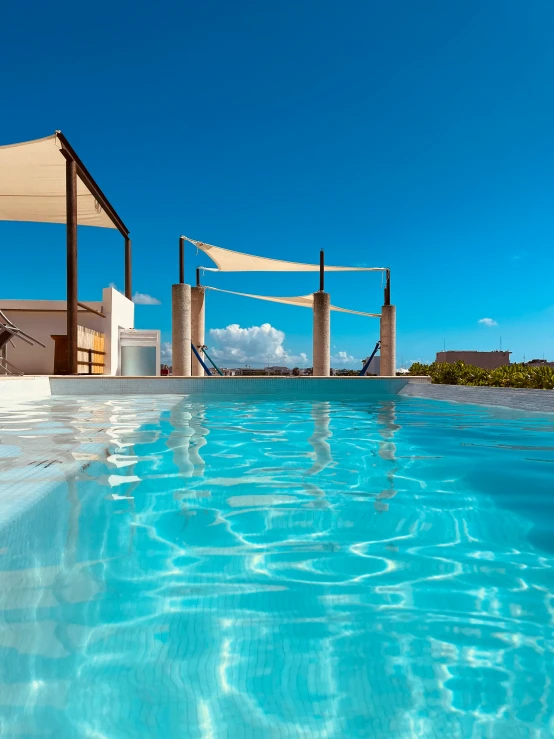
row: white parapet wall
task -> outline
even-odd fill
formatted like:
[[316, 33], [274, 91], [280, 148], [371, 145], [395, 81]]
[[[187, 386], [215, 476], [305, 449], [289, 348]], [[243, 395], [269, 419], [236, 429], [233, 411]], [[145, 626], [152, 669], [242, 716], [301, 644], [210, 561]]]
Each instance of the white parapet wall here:
[[104, 374], [116, 376], [121, 374], [119, 344], [119, 337], [120, 329], [125, 329], [134, 328], [134, 303], [128, 299], [121, 293], [111, 288], [104, 288], [103, 293], [103, 304], [104, 304], [107, 323], [105, 330], [106, 337], [105, 342], [107, 355], [105, 359], [106, 363]]
[[[21, 340], [14, 339], [15, 346], [7, 345], [7, 359], [25, 375], [52, 375], [54, 370], [54, 342], [51, 335], [66, 335], [66, 301], [36, 300], [0, 300], [0, 308], [16, 326], [45, 344], [46, 348], [35, 345], [31, 346]], [[121, 293], [112, 288], [103, 288], [102, 301], [80, 301], [95, 310], [104, 314], [105, 318], [79, 308], [78, 324], [104, 334], [105, 338], [105, 375], [120, 375], [119, 358], [119, 329], [134, 327], [134, 304]]]
[[4, 402], [18, 400], [29, 401], [41, 399], [51, 396], [51, 391], [50, 378], [46, 376], [33, 377], [5, 376], [0, 376], [0, 408]]

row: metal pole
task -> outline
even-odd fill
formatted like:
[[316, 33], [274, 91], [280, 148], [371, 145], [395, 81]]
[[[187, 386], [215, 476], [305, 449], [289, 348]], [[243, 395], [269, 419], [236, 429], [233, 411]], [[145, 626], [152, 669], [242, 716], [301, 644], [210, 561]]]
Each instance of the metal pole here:
[[384, 305], [388, 306], [391, 304], [390, 301], [390, 269], [386, 269], [386, 283], [384, 293]]
[[198, 266], [196, 269], [196, 285], [197, 287], [201, 286], [200, 277], [200, 269]]
[[320, 291], [323, 292], [324, 290], [324, 249], [320, 250]]
[[78, 370], [77, 337], [78, 306], [77, 231], [77, 170], [75, 160], [66, 160], [66, 217], [67, 273], [67, 374], [77, 374]]
[[184, 238], [182, 235], [179, 240], [179, 280], [180, 284], [184, 284], [185, 280], [184, 273]]
[[125, 239], [125, 296], [130, 300], [132, 300], [132, 247], [130, 238], [127, 236]]

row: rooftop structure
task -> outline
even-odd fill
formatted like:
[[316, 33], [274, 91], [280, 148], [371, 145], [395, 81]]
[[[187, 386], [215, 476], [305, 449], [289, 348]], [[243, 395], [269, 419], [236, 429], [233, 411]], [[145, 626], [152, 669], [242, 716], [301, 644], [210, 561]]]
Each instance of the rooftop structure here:
[[[312, 372], [314, 376], [327, 376], [331, 375], [330, 358], [330, 313], [334, 311], [381, 319], [379, 343], [381, 348], [380, 375], [394, 375], [396, 363], [396, 319], [395, 306], [391, 305], [390, 269], [385, 267], [367, 267], [333, 266], [325, 264], [324, 251], [320, 250], [319, 263], [301, 263], [263, 257], [227, 249], [182, 236], [179, 240], [179, 283], [172, 286], [172, 337], [174, 372], [181, 376], [202, 376], [211, 372], [201, 358], [202, 353], [219, 374], [224, 374], [207, 355], [205, 344], [205, 303], [206, 291], [210, 290], [265, 301], [310, 308], [313, 313], [313, 365]], [[202, 271], [217, 272], [319, 272], [319, 290], [307, 295], [293, 296], [270, 296], [238, 292], [200, 284], [200, 275]], [[338, 307], [331, 305], [329, 293], [325, 291], [325, 275], [326, 271], [341, 272], [384, 272], [384, 302], [381, 313], [371, 313]], [[192, 287], [184, 284], [184, 241], [189, 242], [211, 259], [215, 267], [196, 267], [196, 285]], [[266, 368], [266, 370], [240, 370], [240, 374], [289, 374], [283, 369]], [[195, 355], [190, 362], [190, 350]]]
[[454, 363], [458, 361], [463, 361], [464, 363], [485, 369], [494, 369], [510, 364], [510, 351], [502, 351], [496, 350], [487, 352], [481, 351], [462, 350], [460, 351], [455, 350], [449, 351], [436, 352], [436, 363]]
[[53, 135], [40, 139], [0, 147], [0, 220], [66, 224], [67, 280], [66, 319], [65, 333], [66, 337], [67, 369], [68, 374], [77, 374], [79, 370], [78, 345], [78, 294], [77, 227], [85, 225], [118, 230], [125, 239], [125, 295], [131, 301], [131, 243], [128, 229], [61, 131], [56, 131]]
[[[33, 334], [45, 347], [39, 347], [17, 340], [6, 348], [7, 359], [22, 373], [32, 375], [67, 374], [67, 340], [66, 336], [67, 314], [67, 302], [62, 300], [0, 300], [0, 308], [13, 323], [23, 330]], [[114, 288], [104, 288], [101, 301], [90, 301], [78, 305], [78, 340], [77, 374], [94, 374], [121, 375], [120, 348], [120, 332], [122, 328], [129, 329], [134, 328], [134, 303]]]
[[528, 366], [534, 367], [539, 366], [543, 366], [554, 367], [554, 362], [543, 359], [532, 359], [525, 363], [527, 367]]

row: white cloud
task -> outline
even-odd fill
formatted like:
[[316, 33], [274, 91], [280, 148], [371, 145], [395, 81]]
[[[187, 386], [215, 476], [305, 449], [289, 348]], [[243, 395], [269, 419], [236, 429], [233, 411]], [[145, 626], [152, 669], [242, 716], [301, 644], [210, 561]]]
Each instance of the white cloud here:
[[172, 342], [162, 342], [160, 350], [161, 362], [165, 364], [171, 364], [172, 360]]
[[494, 327], [498, 325], [496, 321], [491, 318], [486, 317], [481, 319], [480, 320], [479, 318], [478, 323], [488, 327]]
[[135, 304], [140, 305], [160, 305], [161, 301], [154, 297], [148, 294], [144, 294], [142, 293], [136, 292], [132, 299]]
[[309, 359], [304, 352], [296, 355], [290, 353], [284, 345], [286, 333], [266, 323], [261, 325], [244, 328], [237, 324], [232, 324], [224, 328], [211, 329], [209, 333], [214, 346], [210, 353], [217, 359], [228, 364], [289, 365], [306, 365]]
[[[160, 305], [161, 301], [151, 295], [135, 292], [135, 293], [132, 299], [133, 302], [138, 305]], [[124, 294], [118, 287], [115, 282], [110, 282], [108, 287], [112, 288], [123, 294]]]
[[331, 365], [342, 365], [353, 364], [358, 361], [353, 356], [349, 354], [345, 351], [340, 351], [335, 354], [331, 356]]

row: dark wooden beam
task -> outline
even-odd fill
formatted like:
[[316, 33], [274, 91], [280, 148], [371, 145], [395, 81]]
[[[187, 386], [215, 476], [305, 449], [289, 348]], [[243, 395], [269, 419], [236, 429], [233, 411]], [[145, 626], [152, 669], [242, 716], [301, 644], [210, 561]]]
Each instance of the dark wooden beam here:
[[386, 282], [384, 292], [384, 305], [388, 306], [391, 304], [390, 301], [390, 269], [386, 269]]
[[67, 368], [68, 374], [77, 374], [78, 368], [77, 329], [78, 307], [78, 276], [77, 253], [77, 166], [75, 161], [68, 159], [66, 163], [66, 234], [67, 256]]
[[324, 271], [325, 273], [324, 264], [324, 249], [320, 250], [320, 291], [324, 292]]
[[127, 235], [125, 238], [125, 296], [130, 300], [132, 300], [132, 247], [130, 238]]
[[185, 239], [182, 235], [179, 240], [179, 280], [180, 284], [184, 284], [185, 279], [184, 276], [184, 243]]
[[78, 311], [81, 312], [89, 312], [106, 319], [106, 315], [81, 302], [76, 303], [79, 307], [83, 308], [83, 311]]
[[200, 269], [198, 266], [196, 269], [196, 286], [201, 286], [200, 275]]
[[108, 216], [112, 222], [124, 237], [128, 237], [129, 231], [109, 201], [86, 168], [61, 131], [56, 131], [56, 135], [62, 146], [62, 153], [66, 159], [73, 161], [76, 165], [78, 176], [88, 189], [94, 196]]

